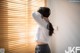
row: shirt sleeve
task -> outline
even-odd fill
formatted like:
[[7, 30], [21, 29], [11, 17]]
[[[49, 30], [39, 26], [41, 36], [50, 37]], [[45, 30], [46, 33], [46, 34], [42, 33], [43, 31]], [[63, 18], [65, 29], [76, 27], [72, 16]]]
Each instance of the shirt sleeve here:
[[46, 28], [47, 24], [47, 22], [43, 19], [42, 18], [40, 13], [38, 12], [33, 12], [32, 15], [35, 21], [40, 25], [45, 28]]

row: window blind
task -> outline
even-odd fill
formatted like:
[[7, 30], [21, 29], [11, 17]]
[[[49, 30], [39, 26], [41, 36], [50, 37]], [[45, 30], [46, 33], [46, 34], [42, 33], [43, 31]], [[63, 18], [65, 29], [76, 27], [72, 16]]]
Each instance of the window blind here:
[[[1, 27], [0, 30], [1, 28], [2, 30], [1, 29], [0, 31], [2, 31], [4, 29], [3, 33], [4, 32], [2, 35], [4, 36], [2, 37], [3, 39], [0, 38], [0, 40], [5, 40], [3, 41], [4, 43], [5, 44], [1, 46], [6, 46], [3, 48], [6, 48], [6, 53], [34, 53], [34, 49], [35, 45], [36, 44], [34, 38], [35, 40], [36, 31], [37, 29], [36, 28], [37, 24], [32, 17], [32, 12], [37, 10], [39, 7], [47, 5], [46, 4], [46, 0], [4, 0], [0, 3], [2, 4], [2, 9], [4, 12], [1, 16], [3, 17], [0, 17], [1, 20], [0, 21], [1, 25], [0, 23], [0, 27], [2, 26], [2, 28]], [[3, 22], [4, 24], [5, 25], [2, 24]], [[1, 34], [2, 32], [0, 32]], [[3, 8], [4, 7], [6, 8]]]

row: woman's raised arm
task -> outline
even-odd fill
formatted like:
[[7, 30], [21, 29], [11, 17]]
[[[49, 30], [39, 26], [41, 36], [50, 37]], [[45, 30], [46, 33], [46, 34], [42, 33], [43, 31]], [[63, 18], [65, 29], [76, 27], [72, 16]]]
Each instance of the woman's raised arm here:
[[33, 12], [32, 15], [36, 22], [40, 25], [46, 28], [47, 24], [47, 22], [43, 19], [41, 14], [38, 12]]

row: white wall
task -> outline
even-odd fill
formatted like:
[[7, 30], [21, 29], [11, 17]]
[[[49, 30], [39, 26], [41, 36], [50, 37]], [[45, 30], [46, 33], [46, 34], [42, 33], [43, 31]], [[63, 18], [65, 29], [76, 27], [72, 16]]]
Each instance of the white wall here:
[[71, 47], [76, 46], [80, 46], [80, 2], [74, 2], [74, 3], [69, 0], [48, 0], [48, 6], [51, 10], [51, 13], [50, 20], [53, 24], [55, 28], [58, 26], [58, 31], [55, 31], [55, 33], [51, 39], [50, 42], [51, 49], [52, 53], [54, 53], [54, 51], [57, 51], [55, 53], [65, 53], [65, 50], [68, 50], [68, 47], [71, 46]]

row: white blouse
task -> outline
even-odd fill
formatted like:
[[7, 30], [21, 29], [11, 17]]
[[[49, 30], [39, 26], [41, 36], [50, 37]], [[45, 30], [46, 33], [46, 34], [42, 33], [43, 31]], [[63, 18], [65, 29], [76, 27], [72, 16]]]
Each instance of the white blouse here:
[[47, 22], [43, 19], [42, 18], [41, 14], [39, 12], [35, 12], [33, 13], [32, 14], [32, 15], [34, 19], [39, 25], [39, 26], [36, 37], [36, 41], [47, 43], [48, 43], [50, 37], [49, 34], [49, 29], [48, 31], [47, 26], [48, 22]]

